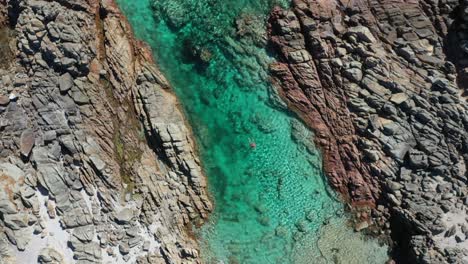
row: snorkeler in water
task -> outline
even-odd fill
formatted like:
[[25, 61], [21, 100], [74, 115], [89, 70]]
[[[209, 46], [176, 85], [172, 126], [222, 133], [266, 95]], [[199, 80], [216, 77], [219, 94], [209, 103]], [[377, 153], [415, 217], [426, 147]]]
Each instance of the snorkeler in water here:
[[256, 141], [253, 141], [250, 137], [249, 140], [249, 145], [251, 149], [255, 149], [257, 146], [255, 142]]

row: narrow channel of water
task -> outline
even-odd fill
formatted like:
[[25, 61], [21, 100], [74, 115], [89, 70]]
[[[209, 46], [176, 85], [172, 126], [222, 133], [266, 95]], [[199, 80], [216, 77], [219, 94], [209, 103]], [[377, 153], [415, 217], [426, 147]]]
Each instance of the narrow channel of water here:
[[210, 190], [215, 200], [215, 211], [206, 224], [195, 232], [199, 235], [204, 263], [250, 263], [254, 264], [281, 263], [384, 263], [386, 259], [386, 247], [380, 247], [375, 241], [367, 240], [347, 227], [342, 205], [331, 196], [323, 179], [320, 156], [313, 144], [313, 134], [293, 115], [285, 109], [269, 85], [267, 69], [273, 59], [266, 52], [265, 19], [273, 4], [288, 5], [280, 0], [118, 0], [119, 4], [131, 23], [138, 37], [150, 44], [157, 62], [163, 72], [170, 81], [184, 108], [197, 138], [205, 171], [210, 183]]

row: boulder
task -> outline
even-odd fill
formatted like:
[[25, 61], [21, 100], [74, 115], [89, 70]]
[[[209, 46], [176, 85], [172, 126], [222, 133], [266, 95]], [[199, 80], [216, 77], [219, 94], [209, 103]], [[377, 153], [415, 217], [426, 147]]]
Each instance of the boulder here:
[[428, 158], [426, 154], [424, 152], [413, 149], [409, 151], [409, 164], [411, 168], [417, 169], [426, 168], [428, 165]]
[[80, 91], [76, 91], [72, 93], [72, 97], [75, 102], [79, 105], [84, 105], [90, 103], [90, 101], [89, 97], [82, 92]]
[[358, 232], [368, 228], [369, 227], [369, 223], [367, 221], [363, 221], [358, 223], [355, 225], [355, 231], [357, 231]]
[[445, 236], [446, 237], [450, 237], [456, 234], [457, 230], [457, 229], [456, 225], [452, 225], [454, 226], [451, 226], [449, 230], [446, 231]]
[[0, 106], [6, 106], [8, 105], [10, 101], [9, 97], [4, 95], [0, 95]]
[[73, 87], [73, 78], [70, 73], [65, 73], [59, 77], [58, 84], [59, 82], [59, 88], [61, 93], [65, 93]]
[[407, 100], [408, 100], [408, 95], [404, 93], [396, 93], [391, 96], [390, 101], [398, 105], [399, 105]]
[[23, 131], [21, 135], [20, 142], [20, 148], [21, 154], [25, 157], [29, 157], [30, 154], [33, 147], [35, 143], [35, 134], [33, 130], [32, 129], [28, 129], [24, 131]]
[[354, 82], [359, 82], [362, 80], [363, 74], [361, 70], [362, 69], [356, 68], [351, 68], [344, 70], [344, 72], [343, 73], [345, 77]]
[[84, 243], [91, 242], [93, 239], [95, 235], [95, 228], [93, 225], [89, 225], [87, 226], [83, 226], [74, 228], [73, 231], [73, 236], [74, 236], [79, 240]]
[[4, 222], [6, 226], [13, 230], [18, 230], [22, 228], [24, 228], [28, 226], [29, 218], [29, 214], [25, 213], [18, 213], [16, 214], [10, 214], [4, 215]]
[[126, 255], [129, 254], [130, 250], [130, 248], [128, 244], [129, 243], [120, 243], [119, 247], [119, 251], [122, 255]]
[[78, 243], [74, 246], [73, 250], [74, 254], [74, 259], [79, 260], [76, 262], [81, 263], [101, 263], [102, 256], [102, 252], [101, 249], [97, 243], [93, 242], [85, 244], [80, 244]]
[[356, 36], [360, 39], [359, 40], [369, 43], [374, 43], [377, 41], [369, 29], [369, 28], [362, 26], [357, 26], [348, 29], [348, 33], [358, 35]]
[[52, 248], [43, 248], [40, 252], [37, 260], [39, 264], [45, 264], [49, 263], [53, 264], [64, 263], [64, 259], [63, 254]]
[[5, 214], [13, 214], [17, 212], [17, 210], [16, 205], [12, 202], [10, 198], [6, 192], [0, 192], [0, 213]]
[[121, 210], [120, 210], [115, 216], [116, 221], [121, 224], [127, 224], [131, 221], [134, 216], [133, 214], [133, 210], [129, 208], [125, 208]]

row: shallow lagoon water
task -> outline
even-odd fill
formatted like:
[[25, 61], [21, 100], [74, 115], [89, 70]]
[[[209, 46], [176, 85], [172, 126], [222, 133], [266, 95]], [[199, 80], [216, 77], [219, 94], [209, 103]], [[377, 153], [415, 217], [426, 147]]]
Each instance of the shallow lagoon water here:
[[292, 114], [283, 105], [268, 82], [268, 66], [273, 60], [265, 50], [264, 22], [269, 11], [274, 4], [286, 6], [286, 2], [263, 0], [156, 0], [117, 0], [131, 23], [138, 38], [145, 41], [152, 47], [155, 58], [162, 71], [169, 80], [181, 102], [195, 134], [215, 205], [215, 210], [205, 225], [195, 231], [201, 244], [203, 261], [207, 263], [299, 263], [384, 263], [387, 259], [387, 248], [364, 238], [347, 227], [342, 205], [327, 186], [322, 172], [320, 156], [313, 144], [313, 134]]

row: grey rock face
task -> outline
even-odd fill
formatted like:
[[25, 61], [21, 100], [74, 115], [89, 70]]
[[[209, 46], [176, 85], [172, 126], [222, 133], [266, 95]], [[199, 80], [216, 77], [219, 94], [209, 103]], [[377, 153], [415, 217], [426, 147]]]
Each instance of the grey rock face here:
[[116, 217], [116, 221], [123, 224], [128, 224], [134, 216], [134, 215], [132, 210], [128, 208], [125, 208], [118, 212], [117, 211]]
[[[131, 30], [113, 1], [73, 1], [11, 0], [9, 4], [19, 6], [17, 19], [11, 19], [16, 33], [10, 40], [18, 55], [14, 64], [2, 72], [0, 91], [0, 211], [3, 220], [0, 224], [0, 262], [15, 263], [199, 263], [198, 244], [186, 234], [185, 227], [191, 221], [204, 219], [211, 210], [211, 204], [206, 195], [204, 178], [195, 152], [192, 138], [167, 82], [152, 63], [150, 52], [130, 35]], [[0, 10], [6, 10], [5, 3], [0, 1]], [[149, 141], [140, 136], [146, 132]], [[162, 145], [153, 145], [162, 138]], [[100, 11], [107, 15], [100, 18]]]
[[38, 258], [38, 263], [43, 264], [49, 263], [52, 264], [56, 264], [63, 263], [63, 259], [64, 259], [63, 255], [59, 252], [53, 249], [49, 248], [45, 248], [41, 250], [41, 251]]
[[73, 84], [73, 78], [70, 73], [67, 72], [60, 76], [58, 81], [60, 92], [65, 93], [72, 88]]

